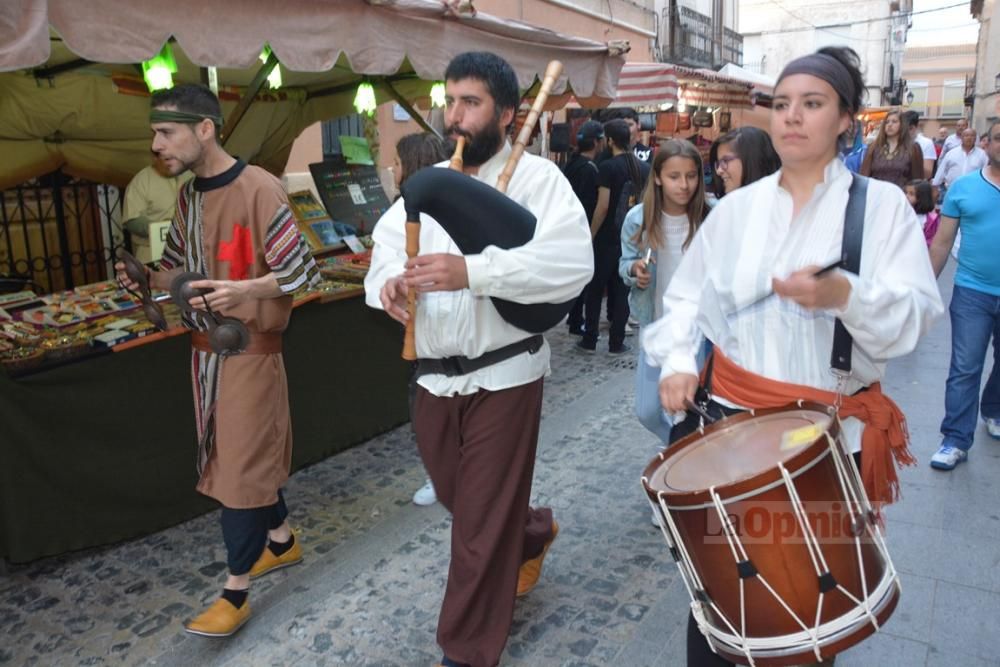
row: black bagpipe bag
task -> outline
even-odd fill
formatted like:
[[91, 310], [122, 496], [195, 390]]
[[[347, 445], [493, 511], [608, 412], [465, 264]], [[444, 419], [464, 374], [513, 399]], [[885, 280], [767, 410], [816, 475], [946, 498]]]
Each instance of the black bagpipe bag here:
[[[537, 219], [533, 214], [504, 194], [489, 186], [460, 172], [447, 168], [426, 167], [407, 179], [401, 188], [408, 220], [417, 221], [421, 213], [428, 215], [438, 222], [465, 255], [480, 254], [488, 245], [508, 250], [525, 245], [534, 237]], [[522, 304], [490, 296], [495, 308], [505, 321], [518, 328], [531, 333], [541, 333], [555, 326], [567, 315], [576, 299], [562, 303]]]

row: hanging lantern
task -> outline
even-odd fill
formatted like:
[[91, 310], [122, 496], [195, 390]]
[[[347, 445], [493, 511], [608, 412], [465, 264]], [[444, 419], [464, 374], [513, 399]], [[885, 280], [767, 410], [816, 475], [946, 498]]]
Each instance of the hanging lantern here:
[[437, 107], [446, 108], [446, 99], [445, 84], [442, 82], [436, 82], [432, 87], [430, 91], [430, 97], [432, 105]]
[[358, 114], [365, 113], [370, 116], [374, 115], [377, 105], [373, 85], [367, 81], [363, 81], [359, 86], [354, 101], [354, 106]]
[[172, 74], [177, 72], [177, 66], [169, 42], [163, 46], [159, 53], [151, 59], [142, 63], [143, 77], [150, 92], [172, 88], [173, 86]]
[[[268, 84], [270, 89], [275, 90], [282, 86], [281, 64], [277, 62], [267, 78]], [[269, 45], [265, 45], [259, 57], [259, 58], [262, 63], [266, 63], [268, 59], [271, 55], [272, 51]]]

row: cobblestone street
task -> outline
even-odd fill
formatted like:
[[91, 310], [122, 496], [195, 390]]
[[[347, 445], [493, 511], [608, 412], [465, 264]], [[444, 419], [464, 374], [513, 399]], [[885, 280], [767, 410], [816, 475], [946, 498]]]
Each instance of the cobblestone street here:
[[[0, 578], [0, 665], [346, 665], [431, 667], [440, 657], [434, 633], [448, 562], [450, 519], [439, 505], [420, 509], [409, 500], [425, 478], [408, 427], [402, 427], [296, 474], [286, 488], [292, 523], [300, 532], [306, 562], [255, 582], [250, 600], [255, 614], [247, 626], [230, 640], [210, 640], [184, 634], [181, 624], [220, 593], [225, 565], [216, 512], [134, 542], [9, 568]], [[502, 664], [514, 666], [683, 665], [687, 596], [661, 535], [654, 527], [638, 477], [657, 449], [654, 440], [631, 415], [635, 359], [609, 356], [603, 339], [596, 355], [580, 354], [562, 326], [548, 337], [553, 347], [553, 375], [548, 379], [532, 500], [552, 506], [561, 527], [537, 588], [517, 605], [513, 629]], [[914, 354], [891, 363], [884, 386], [906, 412], [918, 465], [903, 471], [903, 501], [888, 510], [888, 545], [903, 581], [899, 607], [882, 632], [838, 656], [837, 667], [900, 665], [965, 667], [1000, 665], [992, 641], [1000, 614], [1000, 443], [989, 438], [981, 425], [968, 463], [947, 474], [930, 469], [927, 462], [937, 446], [950, 346], [947, 318], [939, 321]], [[941, 280], [949, 299], [951, 271]]]

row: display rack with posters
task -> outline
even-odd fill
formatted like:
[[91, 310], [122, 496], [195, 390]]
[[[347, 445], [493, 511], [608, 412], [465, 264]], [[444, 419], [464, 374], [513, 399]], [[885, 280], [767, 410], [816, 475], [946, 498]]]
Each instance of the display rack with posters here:
[[[351, 164], [342, 158], [333, 158], [309, 165], [315, 184], [334, 228], [339, 224], [348, 225], [355, 229], [352, 233], [359, 234], [370, 233], [375, 224], [390, 205], [377, 171], [373, 165]], [[338, 239], [345, 235], [340, 233]]]

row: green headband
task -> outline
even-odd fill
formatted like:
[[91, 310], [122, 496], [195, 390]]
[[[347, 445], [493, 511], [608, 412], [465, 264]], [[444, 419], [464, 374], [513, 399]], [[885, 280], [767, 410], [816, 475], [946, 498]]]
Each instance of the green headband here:
[[175, 110], [170, 110], [154, 108], [150, 112], [150, 123], [170, 122], [181, 123], [198, 123], [206, 119], [211, 120], [218, 127], [223, 127], [223, 120], [221, 116], [193, 113]]

